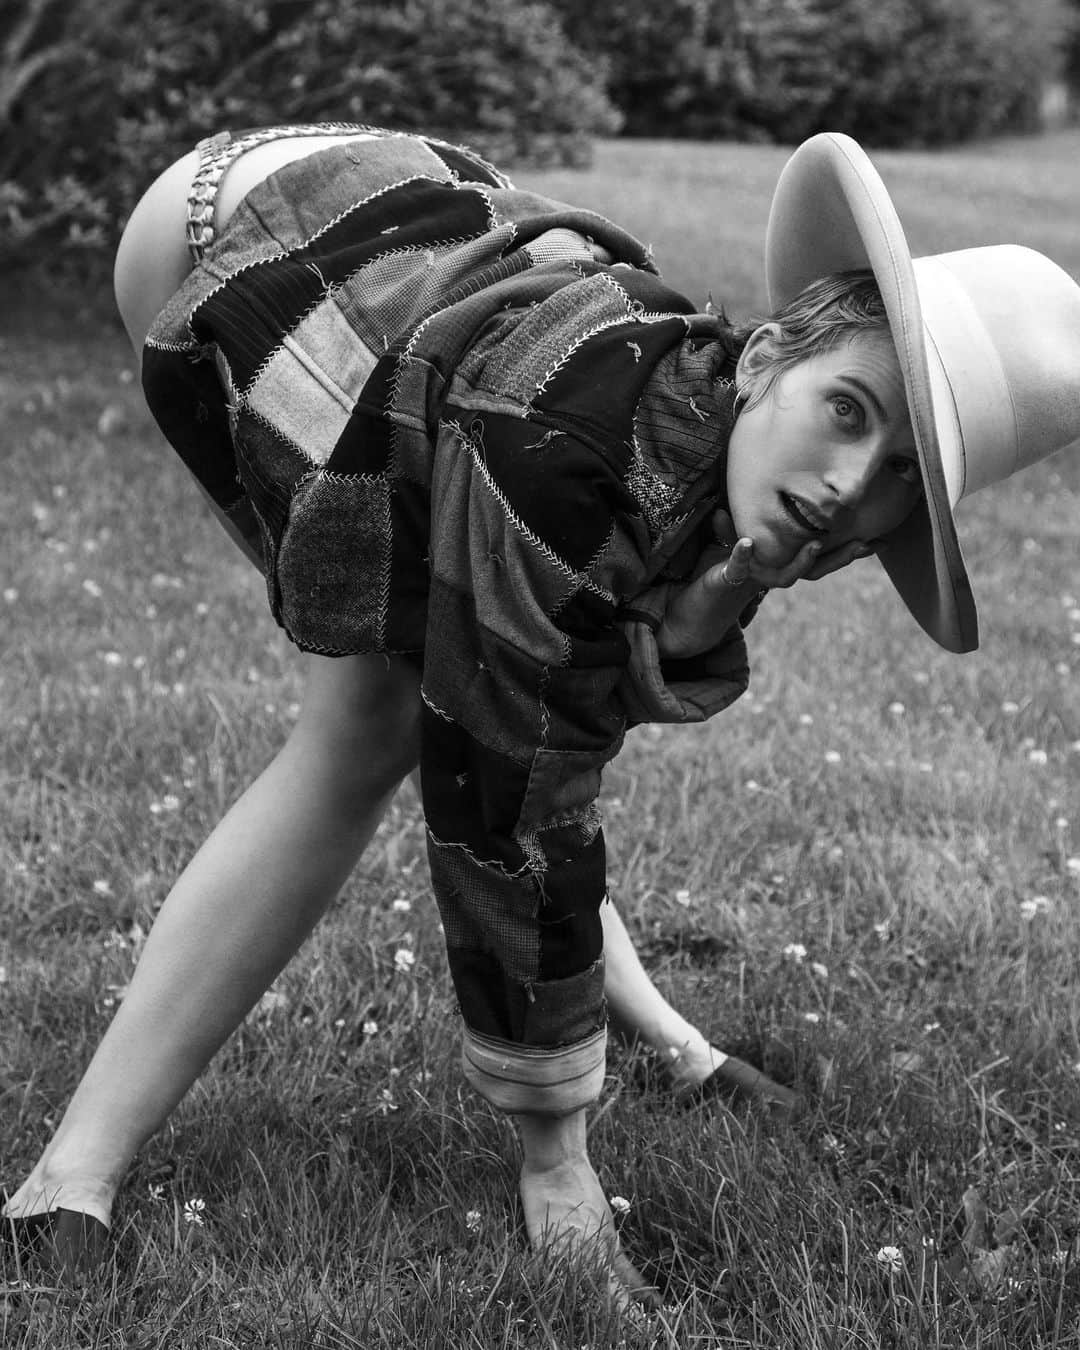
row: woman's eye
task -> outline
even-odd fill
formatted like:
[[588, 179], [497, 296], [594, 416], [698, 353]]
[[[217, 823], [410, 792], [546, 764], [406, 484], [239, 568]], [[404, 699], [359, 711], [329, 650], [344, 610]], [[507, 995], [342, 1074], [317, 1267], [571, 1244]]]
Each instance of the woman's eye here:
[[918, 461], [897, 455], [892, 461], [893, 471], [905, 482], [912, 485], [918, 485], [921, 481], [921, 473]]
[[834, 412], [840, 420], [852, 426], [857, 425], [860, 418], [861, 411], [858, 404], [852, 399], [845, 396], [834, 396], [831, 401]]

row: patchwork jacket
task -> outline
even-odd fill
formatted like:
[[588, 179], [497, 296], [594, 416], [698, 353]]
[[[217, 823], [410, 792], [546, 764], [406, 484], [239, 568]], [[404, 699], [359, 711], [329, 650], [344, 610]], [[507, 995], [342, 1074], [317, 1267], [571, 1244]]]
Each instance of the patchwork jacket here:
[[605, 894], [604, 846], [597, 801], [601, 773], [636, 720], [697, 721], [727, 706], [748, 684], [745, 644], [738, 627], [693, 661], [660, 662], [654, 638], [668, 586], [692, 572], [723, 496], [725, 449], [732, 422], [732, 360], [721, 323], [662, 284], [643, 245], [603, 217], [522, 191], [469, 152], [417, 137], [380, 133], [374, 140], [337, 145], [289, 165], [253, 190], [153, 325], [144, 355], [144, 392], [157, 421], [264, 574], [272, 613], [297, 647], [325, 654], [403, 653], [423, 670], [422, 784], [432, 877], [464, 1021], [466, 1075], [487, 1098], [507, 1110], [571, 1111], [596, 1097], [605, 1071], [601, 907]]

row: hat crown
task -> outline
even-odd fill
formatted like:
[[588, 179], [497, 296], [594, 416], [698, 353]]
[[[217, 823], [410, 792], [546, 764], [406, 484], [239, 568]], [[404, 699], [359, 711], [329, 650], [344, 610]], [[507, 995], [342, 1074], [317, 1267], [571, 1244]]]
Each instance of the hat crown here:
[[[1029, 465], [1080, 438], [1080, 287], [1057, 265], [1037, 251], [1018, 245], [997, 245], [956, 251], [914, 260], [914, 268], [925, 328], [944, 466], [952, 503]], [[958, 441], [941, 425], [951, 409], [938, 406], [941, 376], [947, 381], [958, 425]], [[950, 454], [959, 456], [959, 463], [949, 463]]]

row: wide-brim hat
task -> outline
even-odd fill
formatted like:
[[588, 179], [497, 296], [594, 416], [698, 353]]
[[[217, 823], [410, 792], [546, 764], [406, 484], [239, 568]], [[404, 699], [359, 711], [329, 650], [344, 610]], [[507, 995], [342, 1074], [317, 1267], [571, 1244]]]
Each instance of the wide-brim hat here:
[[870, 267], [880, 288], [903, 377], [925, 492], [920, 506], [877, 550], [884, 568], [915, 619], [941, 646], [956, 653], [976, 649], [979, 639], [976, 607], [952, 512], [962, 498], [1080, 439], [1080, 287], [1065, 271], [1036, 251], [1016, 245], [995, 245], [912, 259], [899, 218], [882, 181], [862, 148], [847, 135], [823, 132], [800, 145], [782, 171], [772, 201], [766, 239], [766, 280], [772, 308], [786, 304], [810, 283], [828, 274]]

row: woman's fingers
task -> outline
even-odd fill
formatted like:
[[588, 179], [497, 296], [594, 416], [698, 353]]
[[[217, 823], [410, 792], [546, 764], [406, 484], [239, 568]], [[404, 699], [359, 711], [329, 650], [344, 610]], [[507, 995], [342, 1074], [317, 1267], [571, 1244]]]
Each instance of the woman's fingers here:
[[821, 555], [806, 575], [806, 580], [818, 580], [838, 570], [863, 557], [869, 556], [875, 552], [875, 548], [860, 541], [854, 542]]

